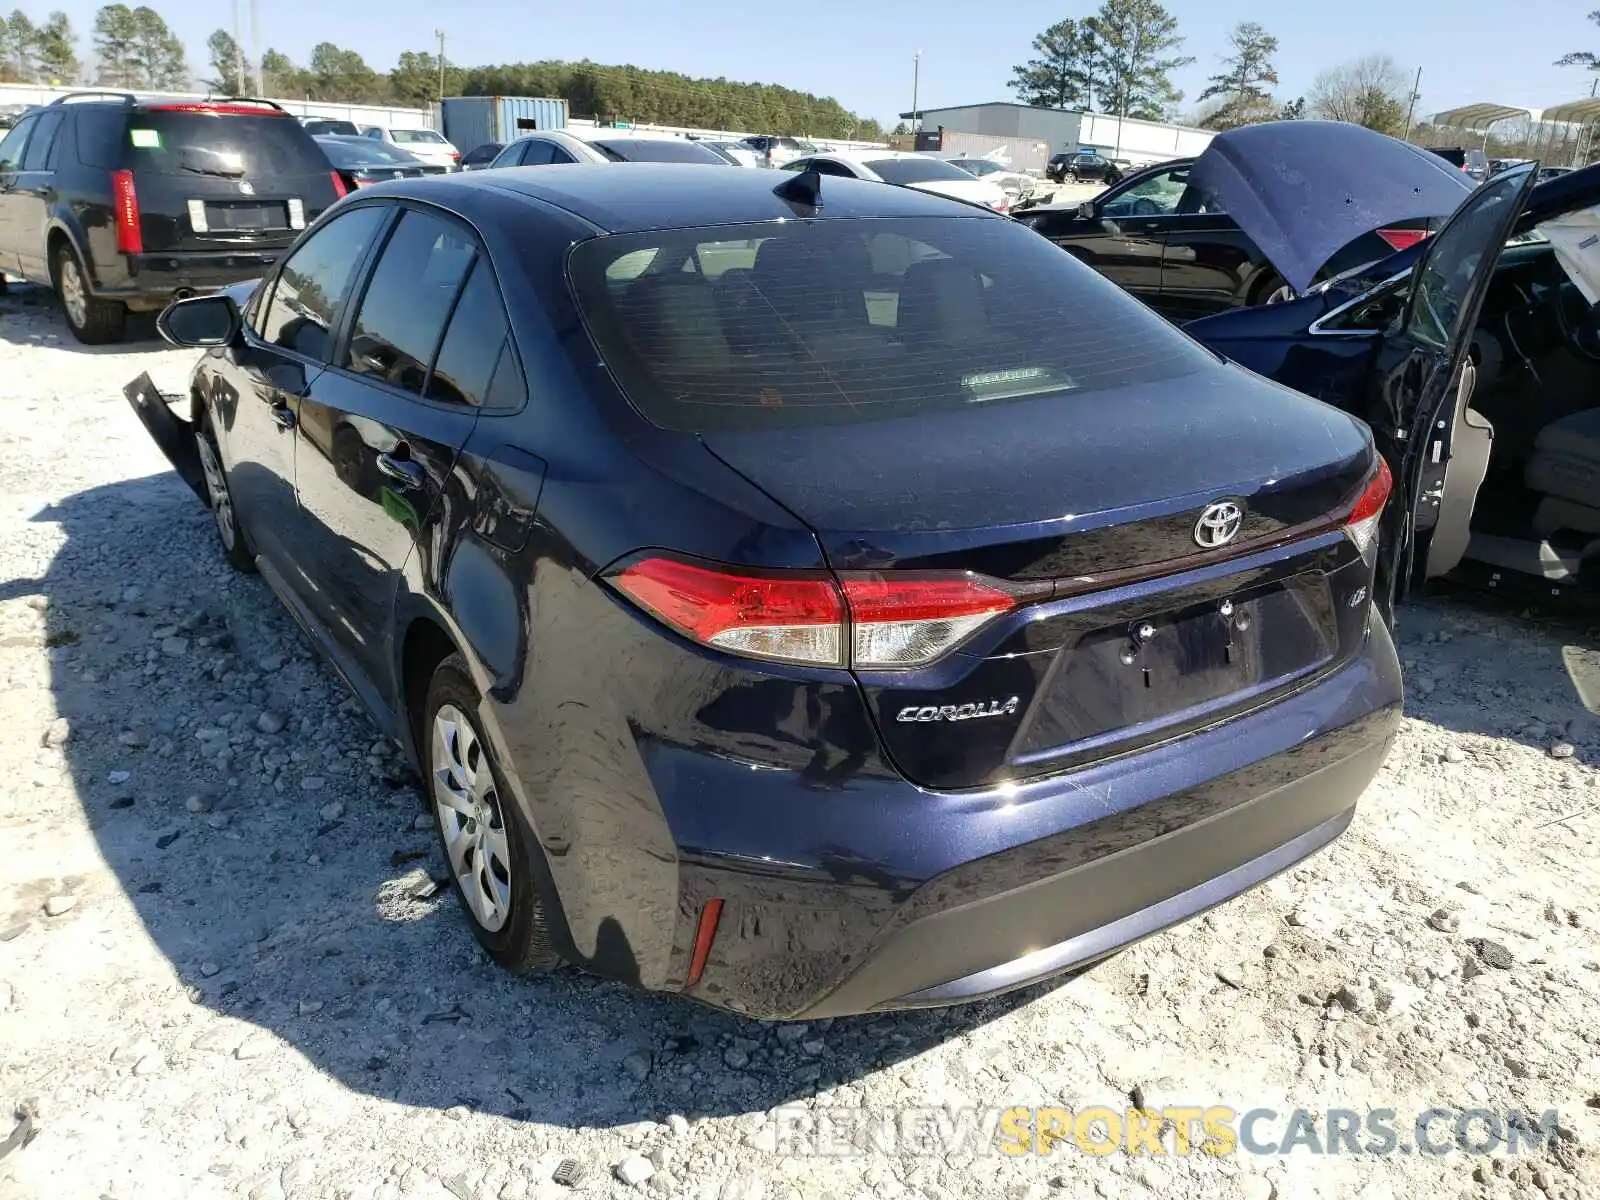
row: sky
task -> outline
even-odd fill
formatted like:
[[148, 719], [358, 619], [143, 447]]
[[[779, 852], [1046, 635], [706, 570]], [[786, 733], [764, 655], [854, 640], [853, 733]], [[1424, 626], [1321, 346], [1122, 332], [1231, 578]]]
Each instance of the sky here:
[[[446, 31], [446, 60], [465, 65], [549, 59], [583, 59], [749, 82], [770, 82], [835, 98], [849, 109], [890, 125], [913, 105], [913, 56], [921, 51], [917, 104], [923, 109], [1014, 98], [1008, 86], [1012, 66], [1031, 57], [1030, 39], [1056, 19], [1089, 15], [1097, 5], [1087, 0], [1071, 5], [974, 4], [969, 0], [805, 0], [799, 3], [748, 5], [731, 0], [616, 0], [576, 5], [507, 0], [342, 0], [257, 0], [262, 42], [303, 63], [315, 43], [326, 40], [360, 52], [372, 67], [387, 71], [403, 50], [433, 50], [435, 28]], [[1304, 95], [1321, 69], [1371, 52], [1389, 52], [1406, 72], [1423, 71], [1418, 117], [1481, 100], [1538, 108], [1589, 94], [1593, 73], [1551, 65], [1569, 50], [1600, 51], [1600, 27], [1584, 18], [1596, 0], [1560, 0], [1539, 5], [1533, 21], [1519, 5], [1476, 0], [1341, 0], [1337, 3], [1267, 3], [1262, 0], [1165, 0], [1186, 39], [1183, 51], [1198, 61], [1174, 75], [1189, 110], [1227, 48], [1227, 31], [1240, 21], [1258, 21], [1279, 39], [1280, 98]], [[232, 29], [232, 0], [146, 0], [187, 43], [191, 69], [205, 75], [205, 38], [218, 26]], [[36, 21], [55, 8], [65, 10], [79, 32], [85, 58], [96, 4], [87, 0], [19, 0]]]

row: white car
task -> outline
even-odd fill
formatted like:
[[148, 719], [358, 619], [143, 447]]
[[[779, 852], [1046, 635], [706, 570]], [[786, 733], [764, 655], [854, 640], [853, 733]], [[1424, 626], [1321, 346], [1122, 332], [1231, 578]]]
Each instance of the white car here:
[[369, 126], [362, 129], [362, 136], [396, 145], [426, 163], [445, 167], [450, 170], [458, 169], [461, 156], [457, 148], [440, 134], [432, 129], [394, 128]]
[[581, 137], [570, 131], [543, 131], [527, 135], [507, 144], [488, 166], [492, 169], [521, 166], [543, 166], [579, 163], [609, 163], [635, 161], [690, 163], [730, 167], [730, 160], [696, 141], [664, 135], [647, 135], [596, 127]]
[[837, 152], [811, 155], [789, 161], [781, 169], [789, 173], [816, 170], [819, 174], [852, 177], [912, 188], [989, 208], [1000, 213], [1008, 212], [1012, 204], [1007, 192], [996, 183], [980, 178], [939, 158], [923, 154], [882, 150], [864, 150], [851, 153]]
[[765, 165], [760, 156], [753, 148], [741, 141], [712, 139], [697, 139], [700, 143], [733, 159], [736, 164], [742, 167], [757, 168]]
[[1024, 173], [1013, 171], [1003, 164], [987, 158], [964, 156], [951, 156], [945, 160], [975, 176], [997, 184], [1007, 193], [1013, 207], [1032, 196], [1036, 185], [1035, 180]]

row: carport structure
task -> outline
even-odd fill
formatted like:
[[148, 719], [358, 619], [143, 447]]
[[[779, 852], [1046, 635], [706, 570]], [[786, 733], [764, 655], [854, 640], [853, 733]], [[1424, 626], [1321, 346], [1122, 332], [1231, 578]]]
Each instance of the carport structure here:
[[1467, 132], [1482, 134], [1482, 147], [1486, 150], [1488, 137], [1492, 126], [1500, 121], [1518, 118], [1533, 118], [1531, 110], [1492, 103], [1477, 103], [1435, 114], [1432, 119], [1433, 125], [1460, 129]]
[[1594, 151], [1593, 131], [1600, 122], [1600, 98], [1586, 97], [1541, 109], [1528, 109], [1488, 102], [1471, 104], [1436, 114], [1431, 118], [1434, 125], [1482, 135], [1485, 150], [1492, 126], [1503, 121], [1523, 118], [1530, 122], [1531, 156], [1548, 165], [1581, 166]]

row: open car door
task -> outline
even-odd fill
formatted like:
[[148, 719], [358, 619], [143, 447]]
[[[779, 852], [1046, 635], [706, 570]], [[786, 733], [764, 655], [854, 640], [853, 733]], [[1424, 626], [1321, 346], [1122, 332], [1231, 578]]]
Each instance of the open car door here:
[[1472, 504], [1486, 468], [1492, 428], [1469, 408], [1476, 373], [1467, 354], [1487, 289], [1505, 243], [1534, 186], [1533, 164], [1495, 177], [1472, 193], [1427, 244], [1414, 269], [1402, 314], [1383, 335], [1372, 373], [1367, 417], [1379, 448], [1394, 471], [1395, 492], [1384, 518], [1379, 554], [1377, 602], [1392, 623], [1394, 605], [1426, 577], [1442, 574], [1455, 566], [1465, 548]]

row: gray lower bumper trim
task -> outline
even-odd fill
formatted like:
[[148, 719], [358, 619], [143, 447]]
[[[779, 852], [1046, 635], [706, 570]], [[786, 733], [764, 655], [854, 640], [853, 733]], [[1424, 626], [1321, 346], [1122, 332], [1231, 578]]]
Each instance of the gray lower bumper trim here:
[[893, 1008], [967, 1001], [1017, 988], [1100, 958], [1236, 896], [1302, 860], [1337, 838], [1353, 820], [1353, 806], [1270, 851], [1203, 883], [1068, 940], [986, 970], [899, 997], [882, 1007]]

